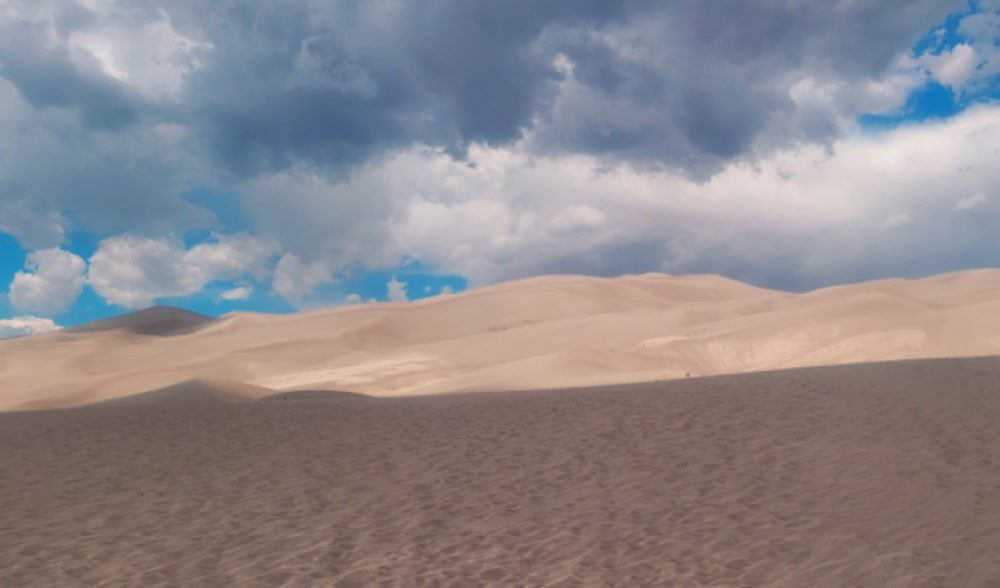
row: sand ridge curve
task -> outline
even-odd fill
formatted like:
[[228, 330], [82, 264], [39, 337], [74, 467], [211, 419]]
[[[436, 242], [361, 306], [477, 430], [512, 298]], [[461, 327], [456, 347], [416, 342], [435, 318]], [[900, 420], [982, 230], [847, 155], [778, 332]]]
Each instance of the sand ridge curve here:
[[163, 306], [73, 329], [0, 342], [0, 410], [70, 407], [130, 395], [192, 379], [225, 380], [282, 391], [335, 390], [377, 396], [425, 395], [449, 392], [557, 388], [660, 380], [799, 367], [915, 358], [979, 356], [1000, 354], [1000, 270], [973, 270], [914, 280], [895, 279], [840, 286], [799, 294], [763, 289], [713, 275], [677, 276], [654, 274], [605, 278], [578, 276], [541, 276], [408, 303], [359, 304], [285, 315], [235, 313], [214, 319]]

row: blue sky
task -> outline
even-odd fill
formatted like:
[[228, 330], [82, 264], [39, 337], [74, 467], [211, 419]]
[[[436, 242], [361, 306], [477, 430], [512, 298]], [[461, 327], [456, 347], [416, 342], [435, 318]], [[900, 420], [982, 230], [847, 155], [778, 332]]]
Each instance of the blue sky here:
[[209, 8], [196, 2], [39, 0], [0, 14], [0, 337], [71, 325], [154, 304], [171, 304], [214, 315], [235, 311], [289, 312], [318, 306], [414, 299], [537, 274], [717, 273], [764, 286], [797, 290], [888, 276], [910, 277], [1000, 264], [1000, 171], [1000, 3], [955, 1], [658, 3], [635, 0], [482, 3], [447, 0], [372, 3], [245, 0]]

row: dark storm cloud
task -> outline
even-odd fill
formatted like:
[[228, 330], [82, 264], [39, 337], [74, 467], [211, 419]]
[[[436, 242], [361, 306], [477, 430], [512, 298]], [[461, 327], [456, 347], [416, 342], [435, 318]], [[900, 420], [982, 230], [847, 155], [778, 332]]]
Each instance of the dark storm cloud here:
[[[15, 85], [26, 99], [39, 107], [61, 107], [78, 111], [86, 125], [96, 129], [121, 129], [136, 121], [136, 106], [126, 90], [117, 82], [95, 71], [83, 70], [71, 62], [64, 47], [46, 48], [46, 31], [39, 23], [0, 22], [0, 75]], [[60, 19], [68, 25], [76, 25], [87, 22], [76, 10]]]
[[444, 147], [459, 153], [468, 142], [502, 143], [517, 139], [536, 114], [545, 110], [553, 92], [556, 75], [549, 56], [539, 52], [531, 45], [543, 30], [555, 22], [599, 26], [625, 14], [624, 4], [561, 0], [543, 3], [520, 1], [503, 3], [444, 1], [392, 3], [340, 3], [322, 6], [307, 2], [221, 4], [205, 10], [205, 5], [168, 7], [176, 23], [213, 43], [204, 67], [190, 77], [184, 101], [222, 160], [238, 171], [281, 168], [301, 158], [319, 164], [354, 163], [382, 149], [418, 142]]
[[864, 100], [819, 106], [793, 101], [789, 91], [794, 82], [809, 78], [849, 87], [885, 76], [913, 43], [951, 11], [963, 8], [964, 2], [911, 1], [803, 2], [741, 1], [697, 2], [692, 0], [668, 3], [634, 14], [623, 27], [615, 23], [598, 30], [550, 28], [542, 40], [550, 53], [562, 53], [570, 59], [576, 83], [536, 132], [538, 149], [587, 152], [655, 162], [692, 171], [712, 171], [723, 161], [746, 154], [755, 143], [765, 149], [801, 139], [818, 140], [831, 139], [838, 130], [837, 117], [863, 114]]
[[[100, 71], [70, 61], [64, 48], [48, 48], [40, 24], [7, 23], [0, 46], [1, 71], [34, 105], [73, 108], [92, 128], [121, 129], [144, 117], [165, 118], [191, 126], [207, 142], [215, 160], [242, 175], [283, 168], [301, 161], [342, 169], [383, 150], [416, 142], [444, 147], [459, 155], [470, 142], [505, 144], [533, 129], [535, 149], [604, 154], [651, 161], [678, 168], [704, 169], [746, 153], [755, 142], [770, 144], [769, 135], [813, 138], [835, 132], [834, 113], [814, 109], [798, 118], [787, 90], [794, 77], [814, 76], [855, 82], [882, 74], [902, 52], [949, 11], [962, 8], [962, 0], [844, 0], [839, 2], [695, 1], [658, 2], [587, 0], [480, 2], [440, 0], [417, 2], [315, 2], [305, 1], [160, 2], [135, 0], [118, 2], [118, 10], [134, 22], [155, 20], [165, 13], [182, 34], [210, 46], [171, 107], [138, 96]], [[62, 36], [88, 28], [97, 17], [71, 2], [57, 2], [54, 21]], [[574, 84], [569, 85], [555, 63], [560, 53], [573, 63]]]

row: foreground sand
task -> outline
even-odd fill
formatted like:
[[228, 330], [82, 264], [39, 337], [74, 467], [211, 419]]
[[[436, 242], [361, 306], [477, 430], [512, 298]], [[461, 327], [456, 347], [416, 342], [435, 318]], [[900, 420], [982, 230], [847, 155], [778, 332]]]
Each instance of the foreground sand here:
[[241, 402], [170, 403], [162, 394], [144, 404], [72, 410], [0, 414], [0, 585], [278, 585], [367, 585], [381, 581], [420, 585], [591, 585], [984, 586], [1000, 583], [1000, 359], [982, 358], [845, 366], [579, 390], [377, 399], [307, 395]]
[[920, 358], [1000, 355], [1000, 270], [975, 270], [915, 280], [884, 280], [795, 294], [757, 288], [717, 276], [672, 276], [653, 274], [606, 279], [580, 276], [543, 276], [405, 304], [366, 304], [287, 315], [231, 314], [216, 320], [164, 306], [65, 331], [0, 342], [0, 410], [62, 408], [131, 395], [195, 379], [223, 380], [275, 390], [324, 389], [388, 396], [589, 386], [822, 365]]

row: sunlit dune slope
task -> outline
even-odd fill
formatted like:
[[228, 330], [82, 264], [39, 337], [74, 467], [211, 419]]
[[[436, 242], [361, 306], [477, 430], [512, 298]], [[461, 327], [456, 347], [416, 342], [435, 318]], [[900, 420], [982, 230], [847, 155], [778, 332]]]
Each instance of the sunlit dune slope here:
[[234, 313], [214, 320], [176, 309], [160, 307], [64, 331], [0, 342], [0, 409], [65, 407], [126, 396], [194, 379], [229, 380], [276, 390], [334, 390], [377, 395], [406, 395], [466, 391], [550, 388], [641, 381], [819, 365], [913, 358], [989, 355], [1000, 353], [1000, 270], [975, 270], [916, 280], [887, 280], [835, 287], [799, 294], [762, 289], [717, 276], [672, 276], [653, 274], [606, 279], [580, 276], [544, 276], [408, 303], [363, 304], [288, 315]]

